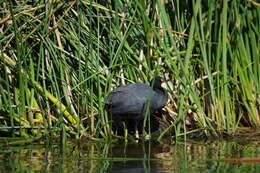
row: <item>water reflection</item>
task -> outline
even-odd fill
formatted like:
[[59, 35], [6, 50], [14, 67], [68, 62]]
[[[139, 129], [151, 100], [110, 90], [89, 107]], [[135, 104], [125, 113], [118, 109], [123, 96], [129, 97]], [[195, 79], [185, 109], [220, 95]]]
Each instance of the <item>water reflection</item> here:
[[192, 141], [173, 145], [144, 143], [145, 144], [113, 144], [107, 143], [73, 142], [72, 141], [63, 149], [56, 144], [48, 145], [24, 145], [4, 147], [0, 147], [0, 172], [76, 172], [124, 172], [133, 173], [144, 172], [202, 172], [260, 172], [260, 159], [260, 148], [257, 141], [253, 141], [247, 144], [234, 142], [220, 141], [196, 142]]

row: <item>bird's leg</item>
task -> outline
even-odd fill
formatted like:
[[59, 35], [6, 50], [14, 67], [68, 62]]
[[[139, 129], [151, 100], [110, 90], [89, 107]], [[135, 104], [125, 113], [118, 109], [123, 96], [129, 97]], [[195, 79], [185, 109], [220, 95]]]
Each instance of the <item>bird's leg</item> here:
[[139, 139], [140, 136], [139, 135], [138, 127], [139, 123], [139, 120], [136, 120], [136, 122], [134, 126], [136, 127], [134, 127], [135, 133], [135, 138], [138, 139]]
[[125, 140], [127, 140], [128, 134], [128, 127], [126, 122], [124, 121], [123, 121], [124, 135]]

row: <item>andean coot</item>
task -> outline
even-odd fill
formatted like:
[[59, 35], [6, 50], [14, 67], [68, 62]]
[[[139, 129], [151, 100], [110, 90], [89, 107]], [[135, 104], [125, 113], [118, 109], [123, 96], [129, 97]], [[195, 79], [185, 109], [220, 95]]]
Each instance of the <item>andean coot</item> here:
[[147, 104], [150, 104], [150, 114], [153, 114], [157, 110], [161, 110], [166, 104], [168, 100], [168, 95], [165, 89], [163, 89], [161, 85], [164, 81], [164, 79], [160, 77], [155, 77], [154, 82], [152, 81], [150, 87], [148, 84], [140, 83], [134, 83], [119, 87], [111, 91], [105, 103], [106, 107], [113, 117], [113, 119], [118, 118], [122, 120], [134, 120], [138, 121], [144, 118], [145, 113]]

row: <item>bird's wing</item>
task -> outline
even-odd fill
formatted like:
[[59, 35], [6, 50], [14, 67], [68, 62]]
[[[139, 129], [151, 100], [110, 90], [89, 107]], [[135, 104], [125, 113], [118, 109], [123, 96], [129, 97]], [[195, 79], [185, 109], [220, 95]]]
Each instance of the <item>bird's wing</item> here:
[[106, 101], [106, 104], [111, 104], [115, 105], [118, 104], [122, 104], [120, 103], [124, 100], [122, 99], [125, 98], [129, 97], [130, 94], [129, 93], [127, 90], [113, 90], [109, 95]]
[[109, 103], [112, 107], [112, 112], [115, 114], [142, 114], [144, 107], [145, 103], [146, 105], [147, 88], [149, 88], [149, 86], [145, 84], [141, 84], [137, 83], [136, 84], [132, 84], [125, 86], [123, 86], [113, 90], [108, 97], [107, 102], [108, 105]]

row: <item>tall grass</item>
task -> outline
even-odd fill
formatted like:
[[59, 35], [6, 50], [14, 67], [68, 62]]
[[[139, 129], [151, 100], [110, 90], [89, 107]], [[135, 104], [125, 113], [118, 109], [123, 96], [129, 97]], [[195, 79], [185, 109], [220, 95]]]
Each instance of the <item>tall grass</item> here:
[[186, 0], [178, 1], [119, 1], [40, 1], [35, 2], [23, 1], [1, 1], [0, 38], [1, 57], [0, 68], [0, 134], [6, 136], [22, 136], [27, 137], [51, 135], [71, 136], [80, 137], [84, 136], [94, 139], [115, 137], [111, 118], [104, 109], [104, 104], [106, 97], [112, 88], [136, 81], [143, 82], [148, 82], [156, 75], [160, 75], [168, 79], [167, 88], [170, 98], [164, 114], [160, 121], [162, 129], [159, 140], [168, 133], [175, 137], [195, 132], [206, 135], [217, 135], [223, 133], [234, 134], [246, 127], [259, 127], [260, 123], [259, 114], [260, 72], [259, 65], [260, 25], [259, 27], [260, 8], [252, 1], [237, 0], [231, 1], [211, 1], [207, 0], [193, 1]]

